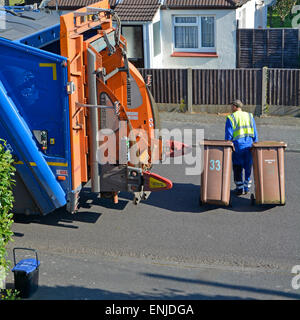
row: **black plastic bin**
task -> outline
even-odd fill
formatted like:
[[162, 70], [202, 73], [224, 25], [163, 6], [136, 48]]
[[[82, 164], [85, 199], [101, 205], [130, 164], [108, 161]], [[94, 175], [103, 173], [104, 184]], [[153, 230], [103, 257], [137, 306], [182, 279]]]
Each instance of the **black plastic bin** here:
[[[38, 259], [37, 251], [33, 249], [25, 248], [13, 248], [14, 265], [15, 265], [13, 269], [14, 275], [15, 289], [19, 291], [21, 298], [27, 298], [31, 296], [38, 288], [39, 268], [40, 262]], [[24, 250], [31, 251], [35, 253], [36, 259], [32, 258], [20, 260], [17, 264], [16, 259], [15, 251], [18, 250]]]

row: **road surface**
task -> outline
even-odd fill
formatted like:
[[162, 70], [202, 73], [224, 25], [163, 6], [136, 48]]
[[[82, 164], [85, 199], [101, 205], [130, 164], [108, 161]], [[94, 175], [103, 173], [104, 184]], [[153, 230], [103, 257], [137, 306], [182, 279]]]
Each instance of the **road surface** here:
[[[119, 205], [114, 205], [108, 200], [91, 196], [87, 187], [83, 193], [79, 212], [73, 216], [61, 210], [44, 217], [16, 216], [13, 228], [15, 241], [10, 244], [9, 257], [12, 261], [11, 248], [21, 246], [37, 249], [41, 260], [39, 290], [29, 299], [61, 299], [65, 300], [80, 299], [96, 300], [119, 299], [300, 299], [300, 291], [292, 288], [291, 281], [295, 275], [291, 273], [292, 267], [300, 264], [300, 208], [299, 204], [300, 184], [300, 118], [273, 118], [256, 119], [260, 140], [275, 140], [288, 142], [286, 157], [286, 182], [287, 206], [251, 206], [249, 196], [233, 197], [232, 209], [198, 205], [200, 176], [186, 176], [186, 165], [156, 165], [153, 171], [171, 179], [174, 185], [172, 190], [152, 194], [148, 200], [135, 207], [129, 194], [121, 193]], [[162, 113], [162, 128], [194, 129], [203, 128], [206, 139], [223, 139], [225, 118], [221, 116], [203, 115], [187, 115], [176, 113]], [[8, 276], [8, 286], [13, 286], [13, 274]]]

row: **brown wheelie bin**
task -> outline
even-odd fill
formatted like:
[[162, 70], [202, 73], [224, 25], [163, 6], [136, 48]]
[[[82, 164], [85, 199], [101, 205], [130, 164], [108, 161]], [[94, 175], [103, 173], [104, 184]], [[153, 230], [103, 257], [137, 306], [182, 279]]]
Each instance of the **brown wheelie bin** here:
[[252, 205], [257, 204], [273, 204], [284, 205], [286, 201], [285, 196], [285, 181], [284, 158], [284, 151], [287, 146], [286, 142], [267, 141], [254, 143], [252, 149], [253, 167], [255, 186], [255, 197], [252, 193], [251, 198]]
[[211, 140], [204, 140], [204, 156], [203, 171], [201, 175], [201, 189], [199, 201], [200, 205], [208, 203], [209, 204], [222, 205], [226, 206], [231, 205], [230, 196], [231, 175], [232, 165], [232, 153], [234, 150], [234, 146], [231, 141]]

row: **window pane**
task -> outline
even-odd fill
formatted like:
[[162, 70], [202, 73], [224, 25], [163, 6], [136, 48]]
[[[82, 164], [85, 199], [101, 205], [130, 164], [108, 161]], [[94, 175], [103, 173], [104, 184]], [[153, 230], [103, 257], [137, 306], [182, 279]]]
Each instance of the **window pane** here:
[[154, 51], [154, 56], [156, 56], [161, 53], [161, 45], [160, 28], [160, 21], [159, 21], [153, 24], [153, 33]]
[[127, 46], [128, 58], [143, 58], [143, 32], [142, 27], [138, 26], [123, 26], [122, 29], [122, 34], [127, 40]]
[[213, 47], [215, 46], [214, 33], [215, 35], [214, 28], [214, 17], [202, 17], [201, 20], [201, 27], [202, 43], [202, 47]]
[[198, 28], [196, 27], [175, 27], [175, 47], [178, 48], [198, 48]]
[[193, 24], [197, 23], [197, 18], [195, 17], [175, 17], [175, 23], [193, 23]]

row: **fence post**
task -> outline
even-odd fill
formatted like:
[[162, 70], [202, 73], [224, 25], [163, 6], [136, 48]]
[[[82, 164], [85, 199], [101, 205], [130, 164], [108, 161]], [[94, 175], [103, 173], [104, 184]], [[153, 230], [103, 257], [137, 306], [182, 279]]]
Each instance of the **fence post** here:
[[187, 70], [187, 109], [189, 113], [192, 113], [193, 111], [193, 85], [192, 70], [193, 69], [189, 68]]
[[261, 116], [267, 113], [267, 98], [268, 80], [268, 67], [264, 66], [262, 70], [262, 101], [261, 110], [260, 114]]

